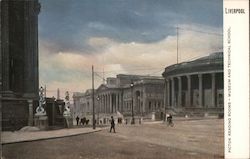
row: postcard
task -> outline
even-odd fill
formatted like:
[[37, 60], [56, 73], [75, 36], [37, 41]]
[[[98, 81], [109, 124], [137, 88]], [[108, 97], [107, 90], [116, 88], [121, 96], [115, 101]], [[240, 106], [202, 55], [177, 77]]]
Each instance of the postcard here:
[[140, 159], [171, 159], [230, 158], [234, 159], [250, 157], [250, 135], [249, 84], [249, 1], [219, 0], [158, 0], [152, 1], [146, 0], [0, 0], [1, 12], [0, 56], [1, 66], [0, 90], [1, 108], [1, 159], [23, 158], [28, 159], [61, 159], [65, 158], [78, 159], [125, 159], [129, 158]]

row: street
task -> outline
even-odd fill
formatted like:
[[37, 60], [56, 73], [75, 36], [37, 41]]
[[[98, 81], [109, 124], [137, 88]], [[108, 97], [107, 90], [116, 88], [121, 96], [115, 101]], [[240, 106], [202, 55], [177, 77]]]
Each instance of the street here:
[[151, 123], [139, 125], [122, 125], [116, 126], [116, 133], [109, 133], [109, 128], [102, 130], [103, 131], [87, 134], [85, 134], [69, 137], [29, 142], [11, 144], [3, 145], [3, 155], [4, 159], [60, 159], [79, 159], [83, 158], [94, 159], [102, 158], [107, 159], [145, 158], [149, 159], [162, 158], [178, 159], [183, 158], [223, 158], [224, 145], [223, 130], [223, 120], [219, 119], [211, 119], [207, 120], [176, 121], [174, 127], [168, 127], [164, 124], [160, 123]]

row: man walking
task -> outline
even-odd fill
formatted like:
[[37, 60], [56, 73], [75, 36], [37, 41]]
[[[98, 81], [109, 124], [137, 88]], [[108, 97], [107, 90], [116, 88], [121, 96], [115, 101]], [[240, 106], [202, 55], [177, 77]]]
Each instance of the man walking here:
[[78, 126], [79, 121], [79, 117], [78, 116], [76, 118], [77, 124]]
[[110, 134], [112, 129], [113, 129], [114, 134], [115, 132], [115, 122], [113, 118], [113, 116], [111, 116], [111, 123]]

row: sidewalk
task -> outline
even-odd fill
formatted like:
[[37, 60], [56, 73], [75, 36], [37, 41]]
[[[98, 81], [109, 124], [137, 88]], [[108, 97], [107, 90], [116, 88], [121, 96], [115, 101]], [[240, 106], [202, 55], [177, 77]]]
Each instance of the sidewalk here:
[[50, 139], [55, 138], [59, 138], [69, 136], [73, 136], [75, 135], [86, 134], [100, 131], [106, 128], [96, 128], [95, 130], [92, 128], [72, 128], [70, 129], [51, 130], [49, 131], [19, 131], [11, 132], [9, 131], [5, 132], [1, 132], [1, 142], [3, 145], [6, 144], [22, 142], [32, 141]]

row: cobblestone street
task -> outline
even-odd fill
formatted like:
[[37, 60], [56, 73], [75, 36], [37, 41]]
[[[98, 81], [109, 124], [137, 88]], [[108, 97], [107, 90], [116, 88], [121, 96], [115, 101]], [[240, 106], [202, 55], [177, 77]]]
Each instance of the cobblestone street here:
[[211, 119], [207, 120], [175, 121], [175, 127], [168, 127], [161, 123], [145, 123], [141, 125], [120, 125], [116, 127], [117, 133], [109, 133], [109, 128], [97, 132], [62, 138], [20, 143], [10, 144], [3, 145], [3, 155], [4, 159], [41, 159], [60, 159], [101, 158], [108, 159], [125, 158], [170, 158], [177, 159], [184, 158], [223, 158], [224, 145], [223, 132], [223, 120], [215, 119]]

